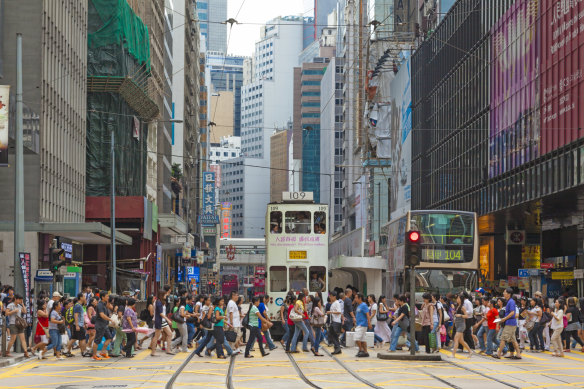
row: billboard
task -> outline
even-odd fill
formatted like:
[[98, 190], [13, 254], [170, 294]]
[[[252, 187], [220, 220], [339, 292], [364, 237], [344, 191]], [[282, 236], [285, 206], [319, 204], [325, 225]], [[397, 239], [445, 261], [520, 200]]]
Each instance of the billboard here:
[[538, 80], [540, 68], [538, 16], [540, 0], [517, 0], [491, 29], [492, 38], [491, 89], [489, 176], [494, 177], [539, 157], [540, 126], [539, 111], [539, 84]]
[[584, 69], [584, 0], [541, 0], [541, 87], [542, 95], [541, 118], [541, 155], [545, 154], [584, 136]]
[[391, 183], [391, 198], [390, 202], [391, 206], [391, 220], [400, 217], [410, 210], [411, 204], [411, 149], [412, 111], [411, 88], [411, 63], [408, 58], [401, 66], [395, 77], [391, 82], [390, 87], [390, 115], [391, 121], [390, 125], [392, 154], [391, 157], [392, 164]]
[[232, 204], [224, 201], [221, 205], [221, 238], [231, 238], [231, 234], [232, 226], [231, 220], [232, 216], [231, 217]]
[[215, 225], [219, 223], [215, 207], [215, 172], [203, 172], [203, 200], [201, 220], [201, 224], [204, 226], [208, 226]]
[[8, 166], [8, 156], [9, 134], [9, 114], [10, 86], [0, 85], [0, 166]]

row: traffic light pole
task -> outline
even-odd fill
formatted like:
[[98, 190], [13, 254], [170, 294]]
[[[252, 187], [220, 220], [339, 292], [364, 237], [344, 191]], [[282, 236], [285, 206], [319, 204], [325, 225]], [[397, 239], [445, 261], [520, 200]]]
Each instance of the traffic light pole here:
[[115, 136], [113, 128], [111, 134], [111, 198], [110, 202], [111, 214], [111, 258], [112, 262], [111, 277], [111, 290], [113, 294], [117, 294], [116, 275], [116, 235], [115, 212], [115, 144]]
[[416, 308], [415, 303], [415, 267], [411, 265], [410, 270], [410, 329], [410, 355], [415, 355], [416, 346], [416, 331], [415, 312]]

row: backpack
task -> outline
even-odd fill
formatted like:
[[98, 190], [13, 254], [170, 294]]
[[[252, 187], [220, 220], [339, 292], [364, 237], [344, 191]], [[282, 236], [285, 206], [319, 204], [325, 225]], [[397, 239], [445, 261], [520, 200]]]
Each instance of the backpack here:
[[245, 316], [242, 321], [242, 326], [245, 328], [249, 328], [249, 317], [251, 309], [252, 304], [250, 303], [248, 310]]
[[71, 307], [66, 311], [65, 316], [65, 320], [67, 324], [73, 324], [75, 319], [74, 316], [73, 307]]

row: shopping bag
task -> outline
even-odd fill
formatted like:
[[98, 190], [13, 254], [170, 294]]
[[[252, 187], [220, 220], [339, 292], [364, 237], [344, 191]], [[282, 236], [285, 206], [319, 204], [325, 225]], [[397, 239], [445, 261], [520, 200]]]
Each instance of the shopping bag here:
[[436, 334], [435, 332], [431, 332], [429, 335], [429, 347], [432, 349], [436, 349], [437, 347], [437, 339]]

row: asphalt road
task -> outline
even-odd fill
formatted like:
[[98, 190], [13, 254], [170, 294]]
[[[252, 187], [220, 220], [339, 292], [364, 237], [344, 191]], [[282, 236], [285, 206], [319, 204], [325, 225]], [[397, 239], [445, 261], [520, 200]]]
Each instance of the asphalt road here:
[[173, 388], [189, 387], [243, 389], [343, 388], [467, 388], [471, 389], [584, 387], [584, 353], [573, 351], [563, 359], [552, 357], [549, 353], [537, 354], [523, 353], [524, 360], [496, 360], [488, 357], [475, 355], [469, 359], [466, 354], [458, 354], [454, 360], [447, 357], [448, 352], [443, 351], [443, 362], [425, 362], [387, 361], [376, 358], [376, 352], [372, 349], [370, 358], [355, 358], [356, 349], [345, 349], [337, 360], [328, 355], [316, 357], [308, 353], [286, 355], [280, 347], [263, 359], [257, 350], [253, 354], [254, 358], [246, 359], [240, 354], [232, 360], [195, 356], [179, 371], [190, 354], [182, 353], [173, 356], [164, 354], [151, 358], [148, 350], [138, 351], [134, 359], [117, 358], [101, 361], [93, 361], [88, 358], [76, 357], [60, 361], [53, 358], [46, 360], [28, 360], [17, 365], [0, 369], [0, 388], [52, 388], [71, 389], [102, 388], [164, 388], [173, 374], [179, 370]]

